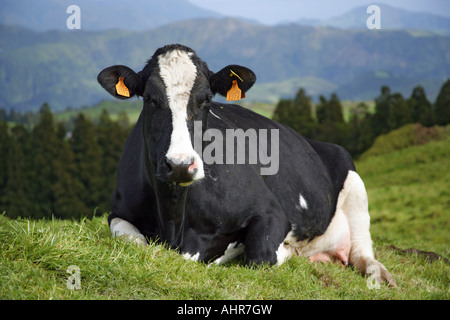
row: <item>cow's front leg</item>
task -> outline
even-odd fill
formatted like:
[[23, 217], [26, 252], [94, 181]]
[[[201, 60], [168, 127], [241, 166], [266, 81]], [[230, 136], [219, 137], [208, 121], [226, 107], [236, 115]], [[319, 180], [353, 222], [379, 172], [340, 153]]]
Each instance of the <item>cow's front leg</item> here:
[[245, 238], [245, 253], [247, 257], [247, 261], [249, 265], [258, 265], [268, 263], [272, 265], [277, 264], [281, 264], [289, 258], [291, 254], [284, 246], [284, 240], [289, 230], [289, 222], [281, 217], [276, 218], [274, 215], [264, 215], [256, 218], [249, 224]]
[[119, 218], [113, 218], [110, 223], [110, 228], [112, 237], [119, 237], [135, 243], [141, 245], [147, 245], [147, 241], [144, 235], [142, 235], [138, 229], [134, 225], [127, 221], [123, 219]]

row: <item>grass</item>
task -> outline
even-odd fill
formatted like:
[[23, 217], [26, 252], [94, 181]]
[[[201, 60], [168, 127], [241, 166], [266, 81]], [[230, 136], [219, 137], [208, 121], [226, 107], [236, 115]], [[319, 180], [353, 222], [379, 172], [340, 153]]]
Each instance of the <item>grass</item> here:
[[[344, 268], [336, 264], [310, 264], [306, 258], [295, 258], [280, 267], [263, 267], [255, 269], [244, 266], [239, 259], [223, 266], [207, 265], [183, 259], [179, 254], [160, 245], [152, 244], [146, 247], [141, 247], [110, 237], [106, 214], [89, 219], [78, 221], [50, 219], [46, 220], [11, 219], [0, 215], [0, 299], [227, 299], [290, 299], [294, 300], [315, 299], [411, 299], [428, 300], [433, 299], [448, 300], [450, 296], [450, 265], [441, 259], [431, 262], [421, 255], [405, 253], [392, 249], [390, 245], [403, 249], [414, 248], [434, 252], [449, 259], [450, 185], [450, 138], [443, 139], [381, 155], [369, 157], [357, 163], [357, 168], [364, 180], [368, 191], [372, 221], [371, 229], [375, 254], [393, 275], [399, 286], [394, 289], [381, 284], [380, 289], [369, 289], [367, 280], [351, 267]], [[81, 290], [70, 290], [66, 284], [71, 275], [66, 271], [71, 264], [80, 267]]]
[[[421, 247], [433, 247], [449, 258], [450, 226], [450, 134], [440, 135], [439, 140], [387, 153], [381, 155], [368, 157], [356, 164], [359, 172], [365, 182], [368, 193], [372, 218], [372, 232], [389, 238], [393, 241], [409, 242]], [[385, 136], [386, 140], [391, 141], [391, 136]], [[394, 137], [398, 132], [393, 132]]]

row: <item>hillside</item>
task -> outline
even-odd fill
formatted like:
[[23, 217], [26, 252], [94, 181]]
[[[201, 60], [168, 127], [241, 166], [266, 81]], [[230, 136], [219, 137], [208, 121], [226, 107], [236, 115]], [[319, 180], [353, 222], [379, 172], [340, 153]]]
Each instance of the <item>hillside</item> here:
[[372, 147], [361, 156], [361, 160], [367, 158], [374, 156], [387, 154], [413, 146], [426, 144], [432, 141], [438, 140], [442, 140], [450, 136], [450, 126], [435, 126], [427, 128], [417, 123], [418, 124], [409, 124], [381, 136], [377, 137]]
[[[337, 91], [341, 99], [374, 99], [379, 93], [379, 83], [388, 82], [392, 91], [399, 91], [405, 96], [410, 96], [412, 85], [423, 84], [429, 98], [432, 102], [437, 95], [440, 83], [450, 74], [450, 38], [428, 34], [420, 36], [404, 31], [339, 30], [331, 28], [302, 26], [293, 24], [273, 27], [253, 24], [231, 19], [199, 19], [181, 22], [142, 32], [118, 30], [91, 32], [81, 30], [70, 32], [62, 31], [35, 32], [23, 28], [0, 25], [0, 108], [23, 110], [38, 109], [43, 102], [48, 102], [54, 110], [92, 105], [110, 96], [97, 84], [96, 75], [105, 67], [115, 64], [125, 64], [139, 71], [156, 49], [168, 43], [182, 43], [195, 49], [201, 58], [205, 60], [214, 72], [231, 63], [246, 65], [254, 70], [258, 78], [254, 96], [250, 91], [246, 99], [260, 101], [273, 101], [275, 96], [289, 96], [288, 85], [292, 88], [292, 96], [298, 89], [291, 83], [300, 84], [308, 88], [308, 92], [328, 94], [327, 90]], [[363, 74], [374, 74], [380, 81], [374, 83], [374, 78]]]
[[450, 126], [442, 127], [425, 128], [418, 125], [408, 125], [382, 136], [378, 137], [373, 147], [366, 152], [356, 164], [357, 170], [363, 178], [367, 187], [372, 220], [372, 229], [375, 236], [404, 243], [404, 246], [412, 246], [415, 241], [423, 243], [422, 249], [435, 245], [444, 256], [450, 257], [449, 245], [450, 241], [450, 152]]
[[[0, 299], [259, 299], [352, 299], [449, 300], [450, 272], [449, 258], [450, 224], [449, 207], [450, 191], [450, 138], [447, 134], [443, 139], [409, 147], [368, 158], [357, 163], [357, 168], [367, 187], [371, 214], [371, 229], [376, 257], [385, 264], [397, 281], [398, 288], [394, 289], [382, 286], [378, 289], [369, 289], [367, 280], [351, 268], [343, 268], [336, 264], [311, 264], [305, 259], [297, 258], [280, 267], [254, 269], [243, 266], [239, 260], [223, 266], [209, 266], [185, 260], [178, 254], [159, 245], [153, 244], [147, 247], [139, 247], [110, 238], [105, 215], [79, 221], [41, 220], [35, 221], [24, 219], [12, 220], [0, 215]], [[66, 284], [70, 274], [65, 271], [73, 264], [80, 268], [81, 290], [69, 290]], [[166, 312], [177, 312], [166, 307]]]

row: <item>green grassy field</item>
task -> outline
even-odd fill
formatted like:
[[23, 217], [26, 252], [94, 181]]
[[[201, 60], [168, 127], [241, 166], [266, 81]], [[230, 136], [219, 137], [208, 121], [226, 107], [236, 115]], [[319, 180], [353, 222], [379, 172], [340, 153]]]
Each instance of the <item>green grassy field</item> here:
[[[370, 278], [365, 278], [350, 267], [344, 268], [336, 264], [310, 264], [306, 258], [294, 258], [280, 267], [266, 267], [251, 269], [238, 260], [222, 266], [204, 264], [186, 260], [176, 253], [160, 245], [152, 244], [146, 247], [139, 247], [110, 237], [106, 214], [80, 221], [10, 219], [0, 215], [0, 299], [291, 299], [295, 300], [318, 299], [450, 299], [450, 267], [448, 262], [441, 259], [431, 261], [421, 254], [403, 252], [394, 248], [406, 249], [413, 248], [436, 253], [439, 257], [450, 258], [450, 137], [444, 137], [440, 140], [368, 157], [356, 163], [357, 169], [365, 182], [368, 191], [372, 222], [371, 229], [376, 258], [385, 265], [397, 281], [397, 289], [382, 285], [378, 288], [372, 288]], [[72, 265], [79, 266], [81, 289], [71, 290], [66, 283], [73, 276], [66, 271]]]

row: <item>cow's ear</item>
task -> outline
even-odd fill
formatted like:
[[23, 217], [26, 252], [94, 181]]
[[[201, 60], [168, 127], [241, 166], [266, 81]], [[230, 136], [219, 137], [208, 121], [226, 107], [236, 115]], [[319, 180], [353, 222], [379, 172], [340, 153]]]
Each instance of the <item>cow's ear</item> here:
[[[214, 94], [218, 93], [223, 96], [227, 97], [227, 100], [238, 100], [241, 98], [245, 97], [245, 93], [252, 87], [256, 80], [256, 76], [254, 72], [246, 67], [235, 65], [229, 65], [218, 72], [211, 76], [210, 83], [210, 88]], [[229, 97], [234, 95], [236, 89], [240, 89], [242, 96], [236, 96], [239, 98], [232, 98], [228, 99]]]
[[122, 65], [116, 65], [107, 68], [100, 72], [97, 77], [98, 82], [102, 85], [103, 88], [113, 96], [120, 99], [127, 99], [135, 95], [143, 95], [145, 85], [143, 79], [130, 68]]

